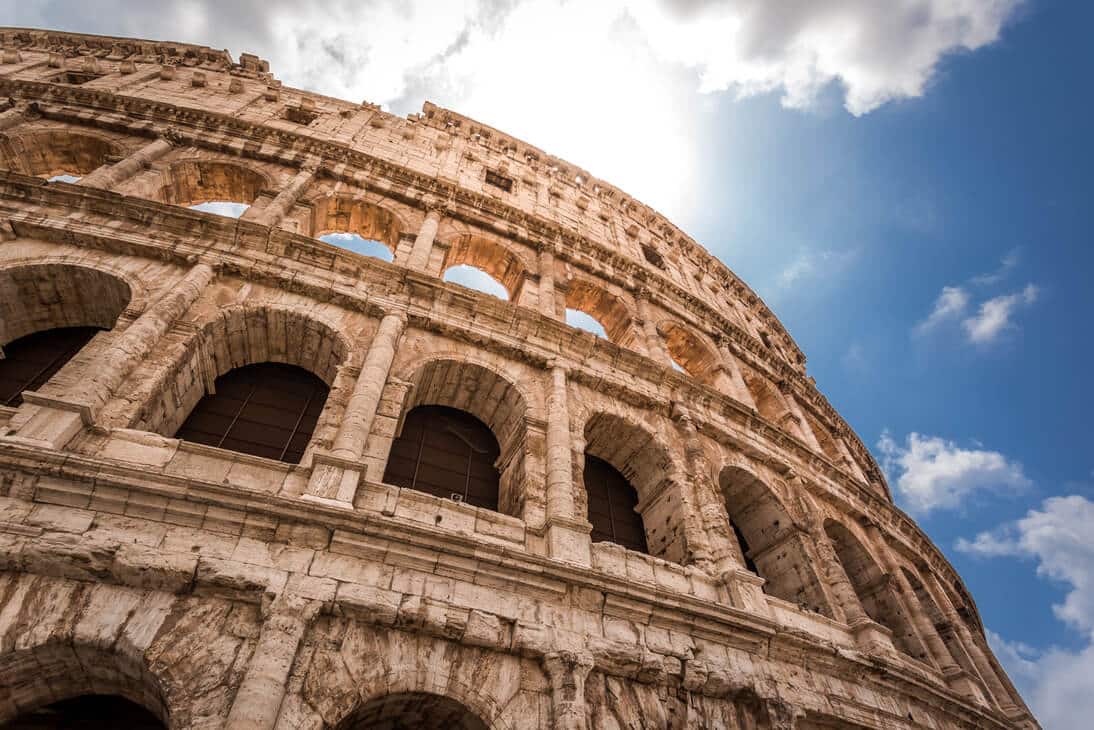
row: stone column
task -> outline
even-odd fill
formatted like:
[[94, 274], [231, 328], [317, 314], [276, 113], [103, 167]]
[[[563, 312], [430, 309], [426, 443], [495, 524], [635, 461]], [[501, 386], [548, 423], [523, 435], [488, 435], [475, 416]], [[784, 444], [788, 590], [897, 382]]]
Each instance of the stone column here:
[[[675, 406], [673, 414], [684, 442], [690, 493], [681, 496], [686, 529], [689, 521], [693, 523], [688, 531], [688, 546], [695, 562], [706, 569], [714, 571], [716, 565], [736, 571], [745, 569], [744, 559], [730, 526], [728, 516], [718, 490], [710, 478], [710, 465], [702, 446], [697, 430], [689, 414]], [[694, 524], [696, 516], [700, 524]]]
[[568, 402], [566, 368], [556, 360], [549, 364], [550, 374], [549, 388], [546, 400], [547, 420], [545, 439], [546, 443], [546, 521], [548, 550], [551, 557], [587, 565], [590, 561], [590, 528], [586, 516], [575, 514], [572, 449], [572, 440]]
[[641, 333], [649, 357], [661, 364], [671, 366], [673, 362], [666, 348], [653, 320], [649, 302], [649, 290], [643, 287], [634, 294]]
[[321, 602], [282, 594], [271, 605], [249, 664], [230, 711], [226, 725], [234, 730], [272, 730], [276, 723], [285, 692], [290, 670], [305, 632], [321, 607]]
[[726, 337], [719, 338], [718, 346], [722, 369], [726, 382], [725, 391], [732, 397], [748, 407], [755, 409], [756, 405], [738, 366], [736, 358], [731, 351]]
[[800, 406], [789, 384], [784, 381], [779, 384], [779, 390], [790, 418], [784, 417], [779, 425], [785, 428], [789, 425], [799, 437], [811, 448], [818, 453], [825, 454], [817, 436], [813, 431]]
[[593, 655], [583, 651], [560, 651], [546, 654], [543, 658], [542, 663], [551, 685], [552, 729], [557, 730], [586, 730], [587, 726], [585, 699], [585, 682], [594, 664]]
[[157, 138], [113, 165], [103, 165], [77, 181], [78, 185], [94, 187], [111, 190], [149, 167], [152, 162], [166, 154], [172, 147], [171, 143], [165, 138]]
[[882, 563], [883, 569], [891, 575], [899, 591], [896, 597], [899, 601], [913, 628], [928, 651], [928, 658], [932, 658], [944, 675], [950, 676], [959, 669], [954, 662], [953, 658], [917, 598], [911, 584], [893, 556], [887, 541], [876, 523], [870, 522], [865, 525], [867, 534], [873, 543]]
[[405, 311], [395, 311], [384, 316], [370, 344], [352, 393], [343, 412], [341, 422], [329, 454], [314, 454], [315, 467], [305, 496], [325, 500], [334, 500], [344, 504], [352, 502], [361, 471], [360, 460], [385, 387], [398, 343], [405, 328], [407, 317]]
[[254, 221], [259, 224], [272, 227], [277, 225], [293, 207], [306, 189], [316, 179], [319, 169], [319, 164], [309, 163], [298, 172], [284, 189], [280, 191], [271, 203], [257, 214]]
[[435, 238], [438, 231], [442, 215], [441, 209], [437, 207], [430, 207], [415, 240], [406, 264], [408, 268], [424, 272], [428, 270], [429, 263]]
[[0, 131], [9, 129], [23, 122], [25, 118], [25, 109], [17, 105], [0, 112]]
[[200, 263], [192, 267], [185, 277], [114, 339], [97, 361], [94, 371], [71, 392], [58, 399], [44, 397], [28, 391], [23, 397], [26, 402], [45, 407], [39, 410], [19, 431], [20, 437], [47, 444], [50, 448], [62, 448], [83, 426], [92, 424], [98, 411], [128, 375], [147, 355], [180, 316], [188, 310], [214, 278], [215, 274], [211, 265]]
[[950, 623], [976, 669], [996, 703], [1004, 713], [1009, 715], [1018, 709], [1013, 700], [1010, 693], [998, 676], [993, 665], [986, 655], [973, 633], [957, 612], [949, 598], [949, 594], [942, 586], [933, 572], [929, 568], [919, 571], [925, 587], [934, 597], [946, 619]]
[[554, 272], [555, 264], [553, 249], [549, 244], [544, 244], [540, 247], [538, 264], [539, 276], [539, 283], [538, 292], [540, 311], [551, 318], [558, 318], [555, 299]]
[[821, 563], [821, 571], [830, 586], [847, 624], [855, 636], [856, 642], [865, 649], [891, 652], [895, 651], [890, 634], [867, 615], [849, 578], [834, 548], [823, 527], [817, 526], [814, 531], [814, 539], [817, 553]]

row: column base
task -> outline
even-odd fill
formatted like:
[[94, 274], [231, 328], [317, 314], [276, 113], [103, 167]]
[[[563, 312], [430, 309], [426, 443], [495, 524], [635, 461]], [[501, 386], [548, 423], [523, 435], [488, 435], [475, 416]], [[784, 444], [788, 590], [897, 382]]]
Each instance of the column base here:
[[313, 466], [311, 475], [303, 498], [323, 503], [352, 507], [362, 475], [362, 465], [322, 453], [317, 452], [313, 456]]
[[733, 563], [729, 568], [720, 570], [719, 577], [728, 594], [730, 605], [753, 614], [767, 617], [771, 617], [771, 611], [762, 588], [766, 581], [761, 577]]
[[55, 450], [64, 448], [72, 439], [86, 427], [93, 424], [92, 408], [87, 404], [44, 396], [32, 391], [24, 391], [23, 402], [38, 407], [37, 411], [13, 434], [5, 438]]
[[892, 631], [868, 618], [864, 618], [848, 625], [859, 648], [868, 653], [892, 653], [896, 651], [892, 641]]
[[555, 519], [549, 519], [546, 528], [546, 540], [549, 556], [554, 559], [586, 566], [591, 566], [591, 542], [590, 538], [591, 526], [587, 523], [582, 524], [575, 521], [566, 521]]

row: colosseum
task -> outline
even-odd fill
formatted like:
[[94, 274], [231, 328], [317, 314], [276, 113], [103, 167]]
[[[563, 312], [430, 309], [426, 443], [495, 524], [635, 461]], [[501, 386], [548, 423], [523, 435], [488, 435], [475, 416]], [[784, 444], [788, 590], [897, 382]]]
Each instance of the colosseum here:
[[[0, 632], [0, 720], [6, 728], [613, 729], [1038, 728], [990, 649], [974, 603], [950, 563], [893, 501], [878, 463], [816, 388], [794, 341], [751, 288], [660, 214], [586, 171], [486, 125], [429, 103], [408, 117], [283, 86], [259, 57], [185, 44], [0, 28]], [[473, 267], [497, 281], [499, 297], [449, 281], [453, 267]], [[601, 335], [567, 324], [574, 311], [601, 324]]]

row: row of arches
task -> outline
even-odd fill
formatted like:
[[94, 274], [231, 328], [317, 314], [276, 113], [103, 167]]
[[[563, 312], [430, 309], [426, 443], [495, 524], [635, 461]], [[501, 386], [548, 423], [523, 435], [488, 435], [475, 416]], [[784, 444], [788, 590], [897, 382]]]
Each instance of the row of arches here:
[[[671, 366], [706, 384], [750, 399], [762, 416], [777, 424], [787, 411], [781, 397], [759, 374], [744, 378], [747, 394], [725, 384], [723, 356], [709, 338], [684, 323], [670, 319], [654, 324], [656, 343], [649, 344], [633, 311], [635, 304], [595, 282], [568, 274], [553, 287], [560, 291], [557, 314], [570, 324], [628, 349], [661, 350]], [[183, 158], [169, 162], [148, 192], [163, 202], [236, 217], [247, 215], [251, 205], [280, 185], [265, 172], [228, 159]], [[123, 158], [127, 152], [119, 141], [96, 133], [60, 128], [47, 128], [10, 135], [0, 142], [0, 166], [23, 174], [75, 181]], [[394, 260], [401, 243], [414, 236], [401, 216], [383, 206], [351, 195], [327, 192], [305, 196], [302, 201], [311, 211], [306, 227], [312, 236], [333, 246], [389, 261]], [[507, 300], [519, 301], [528, 276], [536, 266], [496, 240], [470, 233], [459, 233], [448, 240], [439, 273], [446, 280]], [[811, 428], [825, 454], [839, 462], [846, 457], [825, 428], [815, 421], [798, 428]], [[646, 352], [655, 359], [663, 356], [661, 352]], [[544, 306], [554, 311], [554, 302]]]

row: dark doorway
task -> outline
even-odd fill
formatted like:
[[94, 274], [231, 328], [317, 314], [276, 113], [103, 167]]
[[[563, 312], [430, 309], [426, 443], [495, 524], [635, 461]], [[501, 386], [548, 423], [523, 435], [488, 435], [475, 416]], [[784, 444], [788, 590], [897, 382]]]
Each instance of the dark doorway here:
[[586, 454], [584, 472], [584, 482], [588, 498], [588, 517], [593, 527], [591, 538], [593, 542], [612, 542], [633, 550], [648, 553], [645, 530], [641, 515], [636, 510], [638, 499], [637, 493], [622, 474], [607, 462]]
[[164, 730], [165, 726], [153, 713], [133, 702], [116, 695], [86, 695], [56, 702], [23, 714], [3, 726], [1, 730], [116, 730], [122, 728], [129, 730]]
[[3, 347], [4, 358], [0, 360], [0, 405], [15, 407], [22, 402], [22, 391], [37, 390], [59, 371], [100, 329], [93, 327], [69, 327], [50, 329], [30, 334], [15, 340]]

